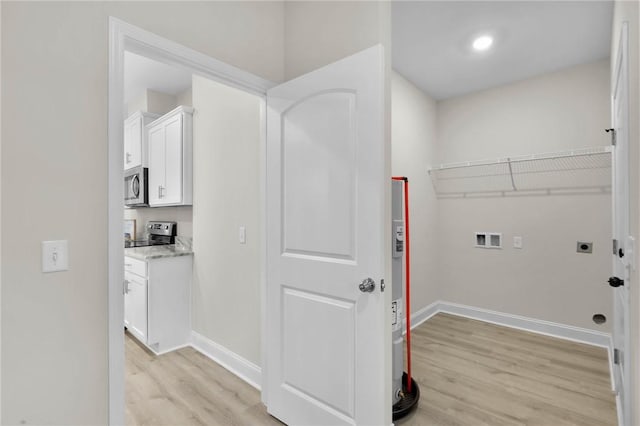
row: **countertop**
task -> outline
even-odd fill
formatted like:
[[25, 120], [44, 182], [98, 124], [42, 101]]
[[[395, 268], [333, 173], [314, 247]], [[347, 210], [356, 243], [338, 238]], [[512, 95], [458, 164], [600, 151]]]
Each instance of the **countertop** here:
[[189, 248], [181, 245], [171, 244], [172, 245], [150, 246], [144, 247], [124, 248], [124, 254], [125, 256], [134, 258], [145, 261], [151, 259], [193, 255], [193, 251]]

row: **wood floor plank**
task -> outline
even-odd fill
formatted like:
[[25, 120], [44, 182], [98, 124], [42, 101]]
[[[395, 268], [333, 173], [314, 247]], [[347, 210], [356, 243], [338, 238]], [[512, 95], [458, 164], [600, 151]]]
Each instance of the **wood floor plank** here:
[[[412, 331], [413, 359], [413, 374], [420, 387], [421, 398], [416, 411], [395, 424], [403, 426], [612, 426], [617, 425], [615, 399], [611, 389], [607, 350], [447, 314], [438, 314]], [[126, 355], [126, 419], [129, 426], [145, 425], [162, 426], [236, 425], [241, 426], [283, 424], [268, 414], [261, 401], [259, 392], [214, 362], [191, 348], [185, 348], [160, 356], [153, 355], [128, 334], [125, 341]]]

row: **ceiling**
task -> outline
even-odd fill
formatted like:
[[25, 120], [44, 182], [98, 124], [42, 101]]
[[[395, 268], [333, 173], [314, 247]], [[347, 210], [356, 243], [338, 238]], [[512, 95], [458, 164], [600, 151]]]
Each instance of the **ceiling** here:
[[146, 89], [150, 89], [161, 92], [173, 95], [180, 93], [191, 87], [192, 81], [192, 73], [187, 70], [171, 66], [165, 64], [127, 51], [124, 56], [124, 97], [126, 104], [132, 99], [142, 94]]
[[[398, 1], [392, 3], [392, 52], [393, 68], [435, 99], [440, 100], [502, 85], [571, 66], [603, 59], [609, 57], [613, 6], [611, 1]], [[470, 47], [474, 38], [487, 33], [494, 37], [493, 47], [484, 52], [476, 52]]]

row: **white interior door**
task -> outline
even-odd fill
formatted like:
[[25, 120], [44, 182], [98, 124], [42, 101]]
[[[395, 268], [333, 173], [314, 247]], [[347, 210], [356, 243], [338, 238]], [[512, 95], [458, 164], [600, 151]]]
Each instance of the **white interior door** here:
[[[382, 46], [376, 46], [271, 89], [267, 94], [267, 272], [266, 399], [268, 411], [289, 425], [390, 424], [389, 370], [390, 332], [386, 334], [385, 295], [380, 285], [385, 269], [385, 206], [390, 177], [385, 165], [383, 51]], [[376, 283], [372, 292], [362, 292], [358, 286], [369, 277]]]
[[614, 371], [615, 389], [618, 395], [618, 401], [620, 424], [629, 424], [630, 402], [630, 361], [628, 355], [630, 346], [629, 325], [629, 286], [630, 270], [633, 253], [633, 241], [629, 235], [629, 158], [628, 135], [628, 27], [624, 24], [620, 36], [617, 60], [613, 78], [612, 103], [612, 126], [616, 142], [614, 147], [613, 156], [613, 235], [618, 247], [613, 252], [613, 276], [610, 282], [614, 285], [621, 283], [615, 279], [623, 280], [624, 284], [612, 288], [614, 292], [614, 315], [613, 332], [614, 356]]

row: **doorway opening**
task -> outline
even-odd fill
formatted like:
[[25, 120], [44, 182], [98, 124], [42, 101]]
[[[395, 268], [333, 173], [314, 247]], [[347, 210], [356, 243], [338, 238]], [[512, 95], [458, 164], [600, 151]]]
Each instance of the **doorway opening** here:
[[[598, 374], [584, 380], [595, 384], [588, 398], [603, 409], [588, 413], [585, 422], [596, 420], [609, 424], [616, 423], [616, 406], [611, 381], [614, 353], [611, 343], [613, 327], [613, 289], [606, 283], [611, 273], [612, 180], [614, 148], [609, 134], [611, 89], [610, 80], [612, 4], [549, 2], [545, 3], [401, 2], [393, 4], [393, 174], [408, 176], [417, 192], [412, 193], [415, 258], [411, 275], [424, 284], [411, 293], [417, 315], [411, 323], [425, 322], [414, 334], [445, 345], [448, 331], [462, 333], [457, 344], [440, 351], [424, 346], [422, 356], [437, 368], [423, 371], [425, 394], [423, 416], [447, 416], [434, 407], [446, 407], [452, 412], [465, 409], [462, 405], [498, 410], [490, 421], [465, 411], [476, 422], [498, 423], [504, 411], [481, 390], [466, 395], [470, 399], [429, 401], [427, 396], [444, 393], [434, 384], [477, 380], [482, 368], [455, 373], [470, 361], [496, 369], [493, 378], [508, 377], [513, 381], [481, 382], [514, 405], [527, 390], [515, 377], [520, 374], [483, 357], [505, 360], [518, 350], [508, 339], [512, 331], [494, 325], [498, 325], [557, 337], [558, 356], [584, 350], [596, 358]], [[536, 336], [528, 353], [532, 360], [549, 357], [555, 341]], [[557, 402], [558, 409], [579, 417], [586, 414], [568, 400]], [[523, 406], [507, 414], [526, 420], [527, 408]], [[545, 372], [532, 372], [530, 376], [543, 383]], [[516, 334], [523, 343], [529, 335], [520, 331]], [[550, 370], [563, 361], [549, 361]], [[580, 370], [574, 365], [561, 371]], [[435, 388], [429, 393], [429, 377]], [[449, 349], [449, 358], [440, 355]], [[545, 27], [544, 36], [536, 31]]]
[[175, 423], [197, 418], [206, 424], [229, 421], [272, 422], [262, 404], [261, 384], [264, 265], [264, 136], [265, 93], [272, 83], [113, 18], [110, 22], [109, 149], [109, 419], [111, 424], [157, 423], [159, 419]]

